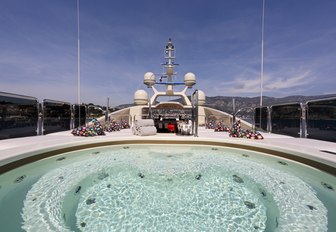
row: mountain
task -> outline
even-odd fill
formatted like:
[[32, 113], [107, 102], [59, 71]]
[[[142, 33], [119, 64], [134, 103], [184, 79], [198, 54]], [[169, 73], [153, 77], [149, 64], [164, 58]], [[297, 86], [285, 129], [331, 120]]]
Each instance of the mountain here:
[[134, 106], [136, 105], [133, 103], [129, 103], [131, 104], [124, 104], [116, 106], [117, 107], [110, 108], [110, 112], [118, 111], [118, 110]]

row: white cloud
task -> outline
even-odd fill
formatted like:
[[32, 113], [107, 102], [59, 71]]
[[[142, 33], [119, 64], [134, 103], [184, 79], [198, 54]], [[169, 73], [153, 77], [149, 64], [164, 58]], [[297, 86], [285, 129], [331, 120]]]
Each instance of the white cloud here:
[[[263, 87], [263, 91], [264, 95], [277, 96], [283, 96], [287, 94], [296, 94], [299, 92], [303, 92], [308, 89], [311, 87], [309, 87], [315, 80], [310, 71], [305, 71], [300, 73], [290, 72], [283, 72], [278, 75], [272, 73], [264, 75]], [[210, 92], [206, 94], [210, 96], [221, 95], [233, 95], [254, 96], [260, 94], [260, 75], [253, 75], [253, 78], [248, 77], [251, 72], [243, 73], [239, 75], [228, 81], [201, 81], [201, 84]]]
[[264, 86], [265, 91], [275, 91], [285, 89], [291, 89], [301, 87], [311, 83], [311, 82], [315, 80], [311, 77], [310, 71], [306, 71], [306, 72], [296, 75], [287, 77], [279, 77], [273, 78], [269, 76], [265, 79], [265, 88]]

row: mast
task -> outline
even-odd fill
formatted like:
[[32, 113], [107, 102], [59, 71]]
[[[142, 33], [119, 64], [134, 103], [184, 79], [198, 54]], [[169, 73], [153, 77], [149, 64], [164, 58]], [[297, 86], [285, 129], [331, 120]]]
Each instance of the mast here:
[[[176, 77], [176, 73], [173, 68], [179, 64], [175, 64], [175, 48], [170, 37], [167, 44], [165, 47], [165, 53], [164, 57], [166, 62], [162, 64], [165, 69], [164, 73], [161, 74], [159, 81], [156, 81], [155, 73], [151, 72], [145, 73], [144, 78], [144, 84], [148, 87], [153, 89], [154, 95], [150, 98], [151, 106], [155, 104], [157, 97], [162, 96], [180, 96], [183, 98], [185, 105], [191, 106], [191, 103], [186, 94], [186, 91], [193, 86], [196, 82], [196, 77], [194, 73], [189, 72], [185, 74], [184, 78], [184, 82], [177, 82], [172, 79]], [[166, 85], [166, 92], [160, 92], [153, 86], [157, 84], [158, 85]], [[177, 85], [184, 85], [185, 89], [179, 92], [175, 92], [173, 87]]]
[[166, 63], [162, 65], [166, 68], [166, 72], [164, 76], [163, 74], [163, 78], [165, 75], [167, 78], [167, 83], [169, 83], [167, 86], [167, 95], [173, 95], [174, 91], [173, 90], [173, 75], [175, 74], [174, 71], [175, 63], [174, 65], [175, 53], [175, 49], [171, 39], [170, 37], [166, 46], [165, 53], [165, 55]]
[[261, 48], [261, 66], [260, 83], [260, 119], [260, 127], [261, 129], [262, 116], [263, 98], [263, 88], [264, 70], [264, 14], [265, 4], [265, 0], [263, 0], [262, 15], [262, 23]]
[[80, 127], [81, 115], [80, 109], [81, 101], [80, 84], [80, 25], [79, 8], [79, 0], [77, 0], [77, 98], [79, 114], [79, 125]]

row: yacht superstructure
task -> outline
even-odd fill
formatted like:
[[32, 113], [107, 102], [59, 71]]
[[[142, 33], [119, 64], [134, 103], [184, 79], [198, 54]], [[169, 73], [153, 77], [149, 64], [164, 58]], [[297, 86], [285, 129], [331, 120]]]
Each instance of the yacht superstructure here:
[[[134, 95], [134, 102], [136, 106], [132, 107], [110, 114], [110, 117], [119, 118], [119, 115], [130, 115], [130, 122], [132, 125], [137, 118], [153, 118], [158, 132], [176, 132], [178, 122], [192, 120], [194, 112], [193, 110], [197, 109], [197, 125], [205, 125], [206, 121], [206, 118], [212, 118], [216, 120], [216, 117], [221, 119], [222, 123], [227, 125], [231, 125], [233, 119], [232, 115], [204, 106], [206, 99], [205, 93], [197, 88], [188, 98], [187, 91], [192, 89], [196, 82], [196, 75], [191, 72], [185, 73], [183, 82], [177, 80], [177, 75], [175, 68], [178, 64], [175, 63], [175, 47], [171, 38], [169, 38], [164, 52], [165, 56], [165, 61], [162, 65], [165, 71], [161, 74], [156, 74], [153, 72], [146, 72], [144, 75], [144, 84], [153, 91], [153, 95], [150, 97], [146, 91], [141, 89], [136, 91]], [[158, 97], [176, 97], [177, 101], [158, 101]], [[184, 87], [182, 91], [176, 91], [175, 86], [182, 86]], [[243, 121], [243, 127], [252, 127], [249, 123]], [[163, 85], [164, 89], [160, 91], [157, 89]]]

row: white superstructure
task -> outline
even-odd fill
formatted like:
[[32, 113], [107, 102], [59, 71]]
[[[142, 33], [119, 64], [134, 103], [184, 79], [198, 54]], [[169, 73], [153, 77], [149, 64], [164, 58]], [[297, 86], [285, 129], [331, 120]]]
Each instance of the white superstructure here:
[[[164, 73], [157, 73], [149, 71], [144, 74], [144, 84], [154, 92], [150, 97], [146, 90], [142, 89], [137, 90], [134, 94], [134, 104], [137, 106], [130, 107], [110, 114], [111, 117], [117, 120], [121, 118], [125, 119], [125, 115], [129, 115], [129, 121], [132, 125], [136, 119], [152, 117], [156, 122], [156, 126], [158, 126], [159, 121], [165, 123], [159, 126], [164, 128], [168, 123], [176, 124], [176, 121], [183, 120], [189, 120], [191, 117], [192, 97], [187, 95], [187, 91], [192, 89], [196, 82], [196, 75], [191, 72], [187, 72], [184, 76], [183, 81], [178, 81], [177, 73], [174, 68], [179, 64], [175, 64], [175, 48], [170, 37], [164, 51], [165, 56], [164, 57], [165, 61], [162, 65], [164, 69]], [[217, 120], [228, 126], [232, 126], [232, 115], [204, 106], [206, 102], [206, 96], [204, 92], [198, 89], [197, 91], [198, 125], [205, 125], [207, 120]], [[176, 99], [181, 98], [181, 101], [157, 101], [161, 97], [176, 97]], [[176, 90], [175, 86], [183, 86], [182, 90]], [[243, 122], [241, 126], [246, 127], [252, 126]], [[162, 87], [160, 91], [158, 87]]]

